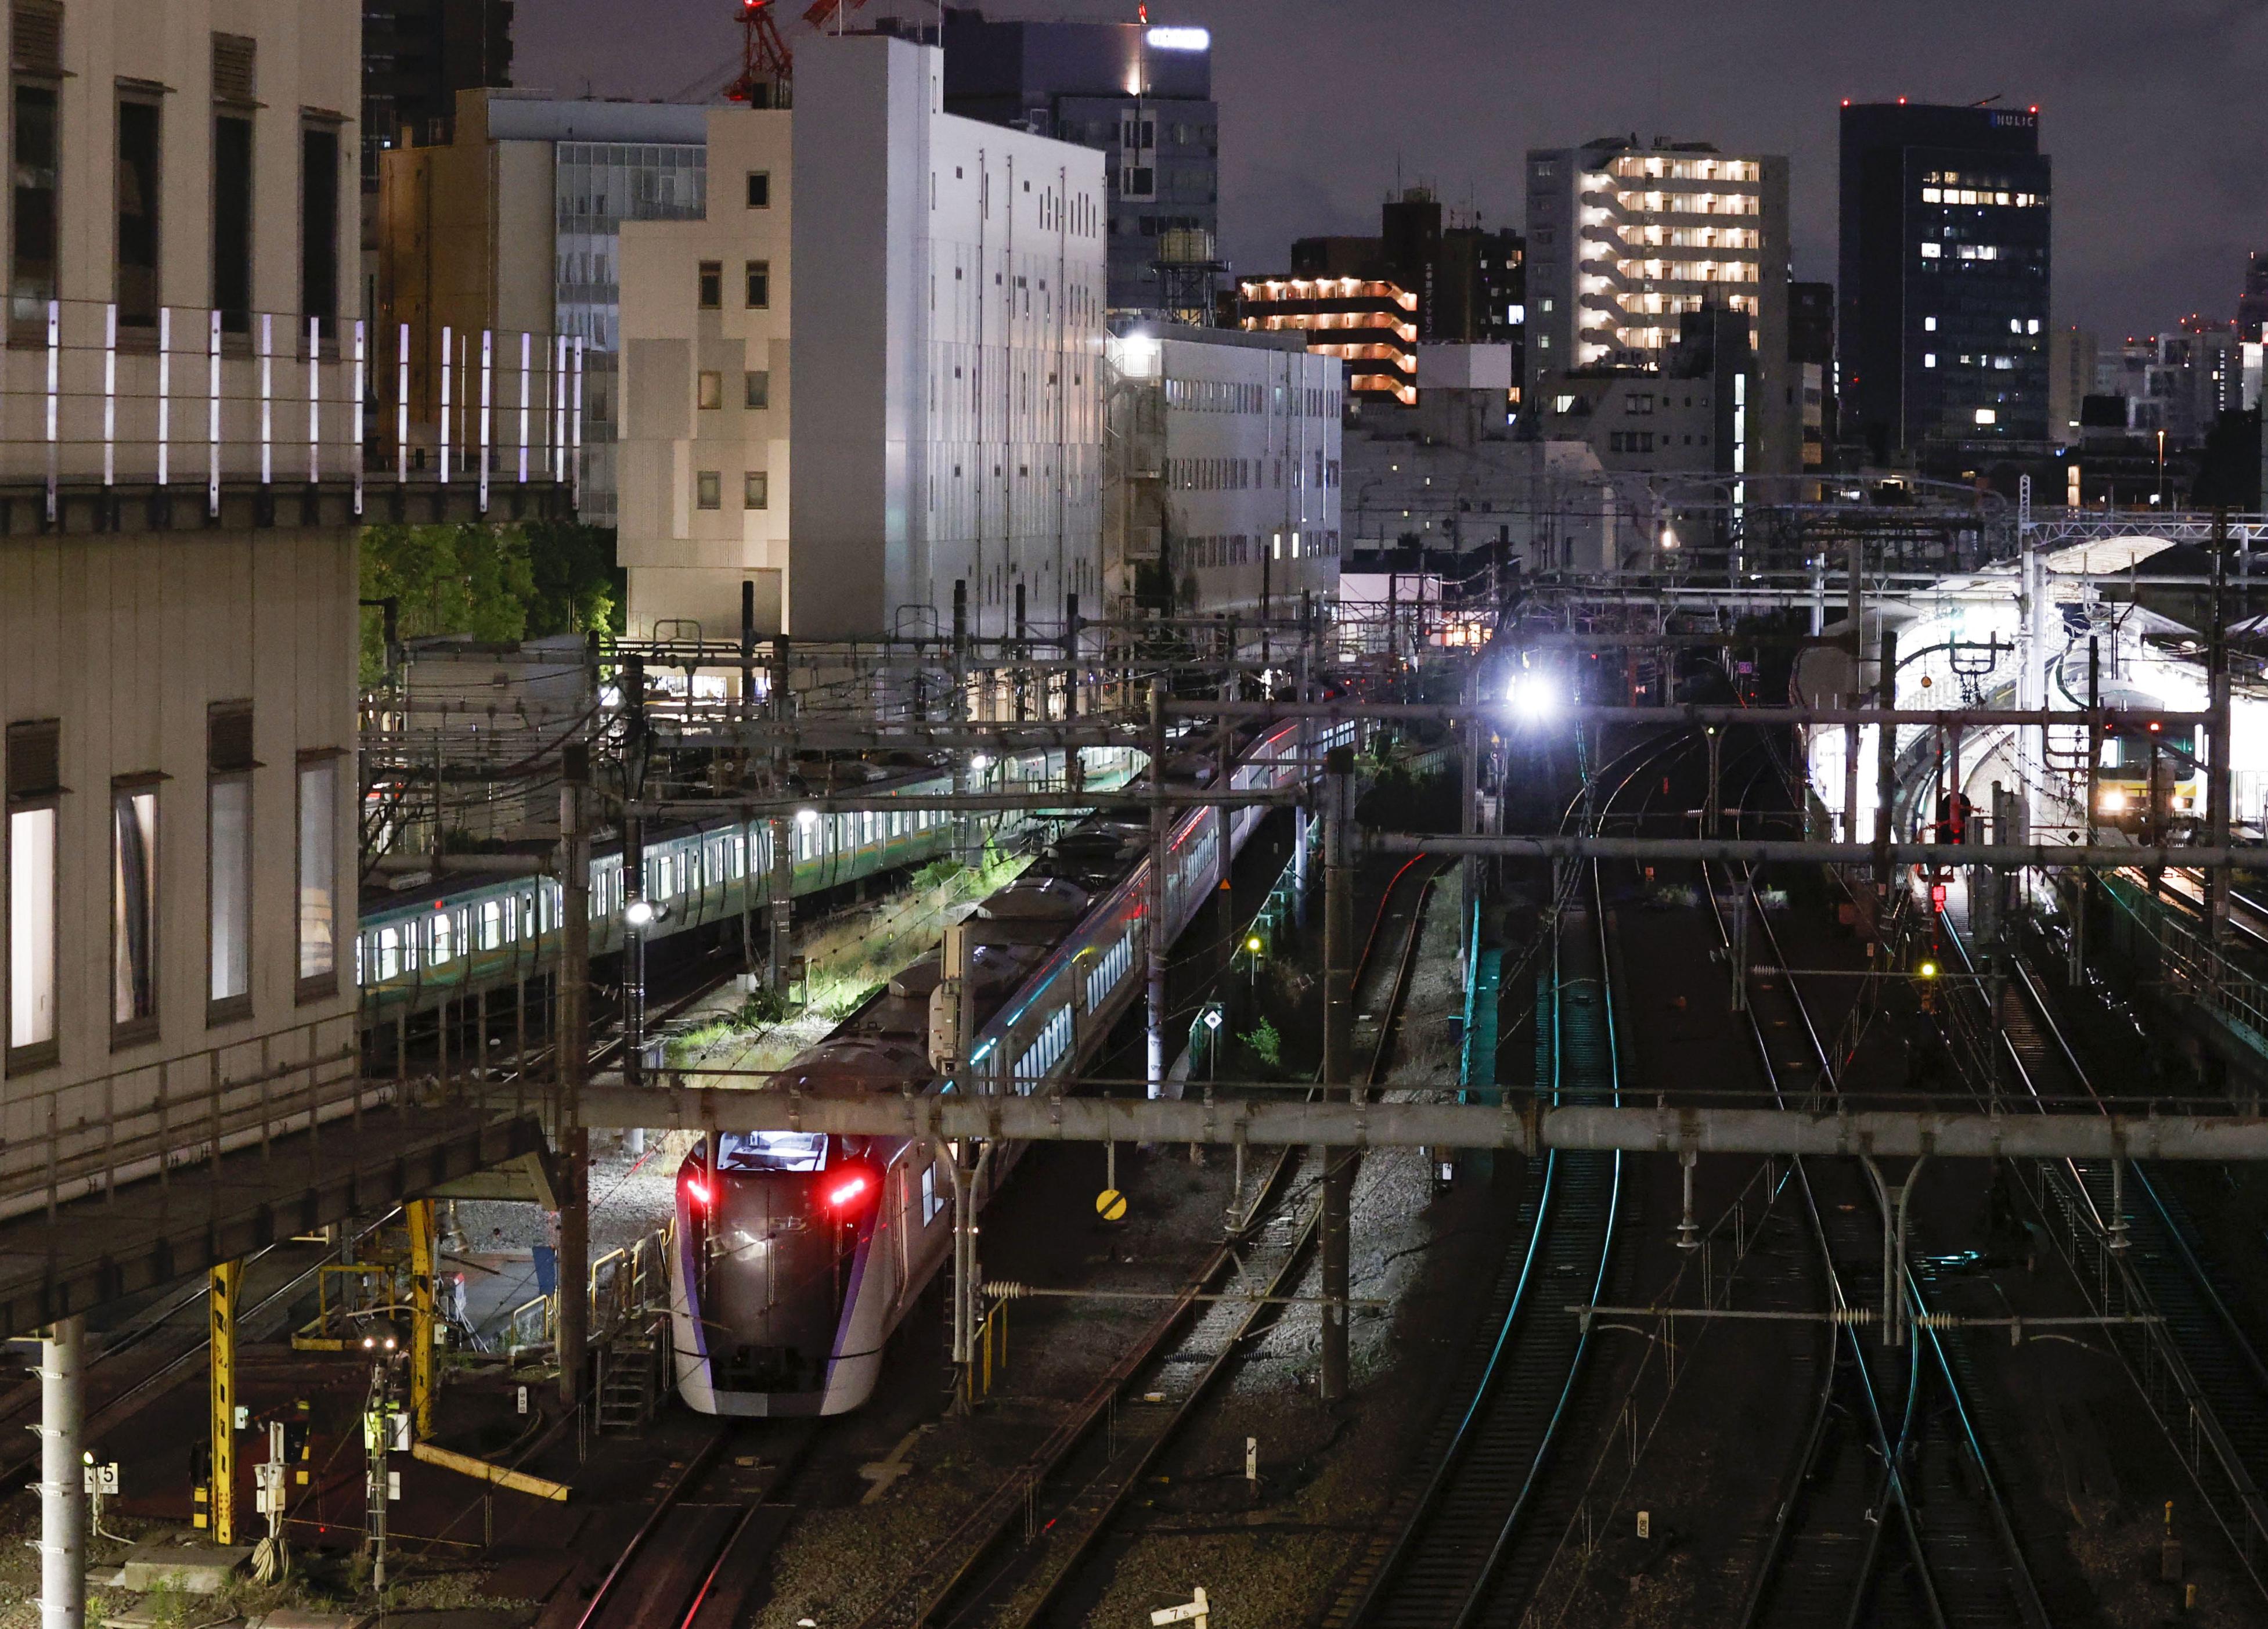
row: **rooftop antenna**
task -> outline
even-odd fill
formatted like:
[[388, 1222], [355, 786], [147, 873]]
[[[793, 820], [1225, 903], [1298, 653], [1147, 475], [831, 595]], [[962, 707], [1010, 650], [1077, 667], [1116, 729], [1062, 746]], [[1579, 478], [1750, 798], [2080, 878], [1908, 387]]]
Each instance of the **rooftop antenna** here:
[[725, 97], [755, 107], [783, 107], [789, 105], [793, 61], [771, 15], [772, 0], [741, 0], [741, 20], [743, 33], [743, 59], [740, 75], [725, 89]]
[[1985, 107], [2002, 100], [2004, 93], [1995, 93], [1969, 104], [1973, 107]]

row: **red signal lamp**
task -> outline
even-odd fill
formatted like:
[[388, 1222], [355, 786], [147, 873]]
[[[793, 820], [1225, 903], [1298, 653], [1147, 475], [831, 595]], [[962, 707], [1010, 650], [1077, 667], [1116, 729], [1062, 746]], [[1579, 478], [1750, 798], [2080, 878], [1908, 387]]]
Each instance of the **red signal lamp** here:
[[696, 1208], [707, 1210], [713, 1202], [714, 1193], [711, 1186], [698, 1175], [688, 1175], [684, 1179], [683, 1185], [688, 1198]]
[[1948, 903], [1948, 888], [1945, 883], [1933, 883], [1930, 892], [1932, 904], [1934, 910], [1942, 910]]

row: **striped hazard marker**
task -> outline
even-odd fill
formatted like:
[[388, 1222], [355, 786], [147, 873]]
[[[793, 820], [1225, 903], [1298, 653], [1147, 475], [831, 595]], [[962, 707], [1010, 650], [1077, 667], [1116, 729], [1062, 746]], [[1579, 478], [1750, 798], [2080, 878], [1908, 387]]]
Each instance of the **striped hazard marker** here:
[[1127, 1213], [1127, 1202], [1123, 1194], [1114, 1189], [1105, 1189], [1097, 1197], [1095, 1206], [1098, 1216], [1106, 1222], [1116, 1223], [1123, 1220]]

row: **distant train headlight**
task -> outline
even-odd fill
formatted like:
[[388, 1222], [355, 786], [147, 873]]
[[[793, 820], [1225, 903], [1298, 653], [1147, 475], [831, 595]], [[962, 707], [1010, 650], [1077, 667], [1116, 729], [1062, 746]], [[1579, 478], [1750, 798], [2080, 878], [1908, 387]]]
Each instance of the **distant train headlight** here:
[[2099, 807], [2105, 813], [2117, 813], [2124, 808], [2126, 801], [2125, 794], [2121, 790], [2110, 789], [2102, 792], [2099, 799]]

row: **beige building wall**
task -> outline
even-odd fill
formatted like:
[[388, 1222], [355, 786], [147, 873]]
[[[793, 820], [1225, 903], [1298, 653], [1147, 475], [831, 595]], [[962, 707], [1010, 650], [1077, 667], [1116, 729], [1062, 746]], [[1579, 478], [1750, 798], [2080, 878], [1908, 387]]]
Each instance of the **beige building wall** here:
[[[218, 1112], [230, 1146], [348, 1106], [355, 1065], [357, 530], [302, 523], [308, 511], [345, 515], [356, 259], [359, 11], [332, 0], [68, 0], [61, 7], [61, 73], [30, 76], [58, 98], [59, 435], [51, 527], [35, 531], [48, 452], [26, 428], [41, 417], [45, 321], [8, 325], [0, 472], [13, 518], [0, 523], [0, 1215], [44, 1204], [51, 1170], [63, 1199], [149, 1171], [158, 1146], [194, 1154]], [[250, 323], [223, 340], [222, 513], [207, 526], [204, 427], [214, 226], [214, 34], [256, 41], [253, 95], [225, 110], [252, 122]], [[105, 446], [102, 341], [109, 304], [119, 298], [119, 102], [140, 95], [160, 109], [158, 295], [173, 334], [171, 465], [161, 484], [155, 433], [156, 332], [120, 338], [114, 438]], [[250, 741], [224, 754], [231, 785], [248, 787], [243, 992], [213, 1001], [212, 712], [215, 703], [250, 707]], [[302, 299], [304, 135], [335, 130], [337, 309], [320, 356], [308, 357]], [[147, 891], [121, 888], [120, 796], [141, 797], [151, 844]], [[256, 424], [262, 373], [273, 380], [273, 488], [261, 492]], [[320, 493], [307, 482], [309, 375], [319, 380]], [[301, 789], [328, 778], [329, 810], [301, 831]], [[147, 936], [121, 927], [141, 899], [151, 903]], [[20, 94], [30, 39], [11, 39]], [[11, 217], [0, 238], [14, 250], [24, 236]]]
[[[788, 567], [792, 170], [793, 114], [736, 107], [710, 114], [708, 219], [625, 223], [621, 236], [622, 435], [617, 457], [621, 495], [616, 557], [630, 575], [630, 637], [651, 638], [664, 623], [698, 623], [705, 639], [738, 638], [743, 580], [755, 583], [758, 634], [770, 637], [790, 624]], [[765, 266], [767, 305], [752, 307], [747, 299], [750, 264]], [[718, 305], [702, 308], [702, 263], [717, 267]], [[764, 207], [748, 207], [750, 176], [763, 176]], [[717, 507], [702, 508], [705, 476], [713, 476]], [[752, 406], [750, 375], [762, 375], [763, 406]]]

